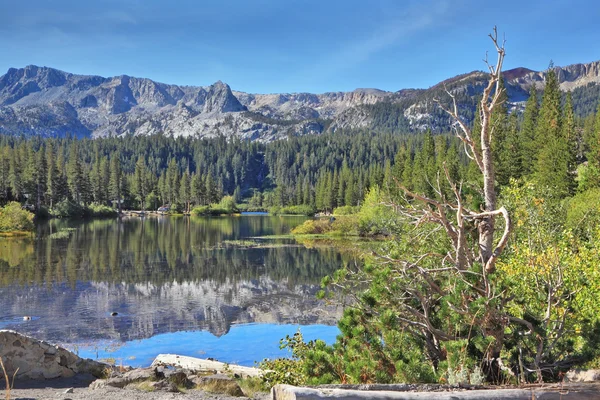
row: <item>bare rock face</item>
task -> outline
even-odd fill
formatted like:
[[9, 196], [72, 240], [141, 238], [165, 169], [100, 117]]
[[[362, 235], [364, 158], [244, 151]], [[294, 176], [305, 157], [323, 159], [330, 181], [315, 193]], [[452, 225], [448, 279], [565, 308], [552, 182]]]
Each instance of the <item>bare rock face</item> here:
[[569, 371], [566, 375], [566, 381], [571, 382], [600, 382], [600, 370], [596, 369], [591, 370], [573, 370]]
[[[252, 140], [267, 141], [340, 129], [395, 129], [403, 132], [430, 129], [437, 132], [450, 130], [451, 121], [444, 114], [441, 118], [435, 98], [447, 99], [444, 88], [460, 98], [467, 115], [474, 115], [476, 99], [480, 96], [487, 81], [487, 73], [475, 71], [450, 78], [428, 89], [406, 89], [390, 92], [373, 89], [358, 89], [349, 92], [256, 94], [234, 91], [225, 83], [219, 81], [209, 86], [182, 86], [166, 84], [124, 75], [110, 78], [76, 75], [51, 68], [31, 65], [21, 69], [11, 68], [0, 78], [0, 134], [39, 136], [63, 136], [67, 134], [85, 137], [164, 134], [169, 136], [200, 137], [226, 136]], [[544, 88], [546, 72], [517, 68], [503, 72], [510, 106], [520, 110], [529, 95], [529, 88], [534, 85], [540, 90]], [[565, 91], [600, 84], [600, 61], [555, 68], [561, 89]]]
[[39, 380], [72, 377], [79, 373], [89, 373], [97, 377], [102, 375], [107, 365], [88, 359], [83, 359], [66, 349], [8, 330], [0, 330], [0, 355], [9, 376], [13, 376], [16, 371], [15, 379], [19, 380], [34, 379]]

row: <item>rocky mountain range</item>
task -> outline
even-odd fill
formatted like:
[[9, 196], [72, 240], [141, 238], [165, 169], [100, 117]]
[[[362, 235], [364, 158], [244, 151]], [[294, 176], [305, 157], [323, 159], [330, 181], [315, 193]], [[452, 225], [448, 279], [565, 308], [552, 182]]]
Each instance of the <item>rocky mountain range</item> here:
[[[21, 69], [11, 68], [0, 79], [0, 134], [58, 136], [69, 134], [84, 137], [163, 134], [177, 136], [211, 137], [219, 135], [234, 136], [246, 139], [268, 141], [294, 135], [317, 134], [330, 130], [365, 128], [398, 132], [420, 131], [426, 129], [441, 131], [448, 129], [451, 122], [434, 102], [434, 98], [445, 98], [445, 88], [455, 94], [467, 120], [473, 117], [477, 96], [481, 94], [487, 79], [485, 72], [476, 71], [451, 78], [428, 89], [404, 89], [393, 93], [374, 89], [357, 89], [351, 92], [271, 94], [253, 94], [234, 91], [221, 80], [209, 86], [179, 86], [155, 82], [149, 79], [125, 76], [108, 77], [77, 75], [51, 68], [31, 65]], [[596, 102], [600, 93], [600, 61], [555, 68], [562, 89], [590, 93], [593, 99], [584, 98], [585, 102]], [[518, 108], [527, 98], [531, 84], [543, 90], [545, 73], [524, 68], [517, 68], [503, 72], [511, 105]]]

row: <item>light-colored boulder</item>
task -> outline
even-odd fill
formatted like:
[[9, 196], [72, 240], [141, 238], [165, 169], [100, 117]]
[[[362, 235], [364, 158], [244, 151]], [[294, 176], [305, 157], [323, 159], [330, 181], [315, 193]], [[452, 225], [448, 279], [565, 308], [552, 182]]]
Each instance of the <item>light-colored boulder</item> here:
[[63, 348], [10, 330], [0, 330], [0, 356], [10, 377], [16, 372], [15, 379], [19, 380], [30, 379], [43, 379], [68, 378], [80, 373], [89, 373], [95, 376], [101, 376], [108, 365], [88, 359], [83, 359]]
[[573, 370], [569, 371], [566, 375], [566, 381], [571, 382], [600, 382], [600, 370], [596, 369], [590, 370]]
[[167, 366], [172, 366], [176, 368], [184, 368], [192, 371], [224, 373], [236, 374], [242, 377], [255, 377], [261, 375], [261, 370], [257, 368], [247, 367], [224, 363], [216, 361], [196, 358], [171, 354], [159, 354], [152, 363], [152, 367]]
[[523, 389], [500, 389], [478, 390], [455, 390], [428, 392], [422, 391], [418, 392], [380, 390], [353, 390], [329, 388], [317, 388], [297, 387], [289, 385], [275, 385], [271, 392], [272, 400], [427, 400], [431, 399], [442, 400], [529, 400], [533, 399], [546, 400], [595, 400], [600, 399], [600, 393], [597, 385], [560, 387], [561, 386], [549, 387], [542, 386]]

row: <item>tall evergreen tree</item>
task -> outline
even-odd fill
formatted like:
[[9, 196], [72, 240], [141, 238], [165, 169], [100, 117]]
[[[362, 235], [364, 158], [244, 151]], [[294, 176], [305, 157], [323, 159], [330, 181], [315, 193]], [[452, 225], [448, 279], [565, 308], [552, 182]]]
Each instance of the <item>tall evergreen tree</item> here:
[[8, 146], [0, 147], [0, 205], [8, 201], [10, 192], [10, 160], [11, 158], [10, 149]]
[[148, 174], [146, 164], [144, 159], [141, 155], [137, 161], [135, 166], [133, 184], [133, 191], [140, 202], [141, 208], [144, 211], [146, 206], [145, 202], [146, 198], [150, 191], [148, 179]]
[[121, 169], [120, 159], [119, 154], [113, 154], [110, 160], [110, 172], [109, 189], [111, 200], [116, 203], [118, 210], [119, 214], [121, 214], [122, 205], [124, 190], [124, 175]]
[[535, 167], [535, 179], [539, 185], [550, 188], [560, 196], [565, 196], [570, 192], [571, 182], [568, 159], [569, 147], [563, 135], [562, 122], [561, 96], [557, 78], [552, 63], [546, 75], [546, 85], [536, 127], [536, 141], [539, 151]]
[[562, 130], [561, 134], [562, 140], [566, 143], [567, 147], [565, 154], [565, 161], [567, 165], [567, 176], [568, 190], [571, 195], [575, 189], [575, 173], [577, 166], [577, 157], [579, 140], [577, 131], [573, 106], [572, 94], [570, 90], [567, 94], [565, 103], [563, 108], [562, 123]]
[[59, 192], [59, 173], [58, 169], [56, 165], [56, 161], [52, 143], [53, 142], [49, 141], [46, 146], [46, 152], [45, 156], [46, 158], [47, 176], [46, 180], [47, 184], [46, 197], [47, 202], [50, 208], [52, 208], [55, 201], [58, 200]]
[[69, 149], [69, 158], [67, 168], [67, 180], [72, 199], [78, 204], [82, 204], [83, 200], [85, 185], [85, 180], [83, 168], [79, 153], [78, 140], [73, 140]]
[[179, 197], [180, 201], [184, 204], [186, 214], [189, 213], [190, 209], [191, 195], [190, 180], [190, 176], [188, 171], [186, 170], [182, 176], [180, 182]]
[[519, 142], [521, 143], [520, 159], [522, 160], [522, 176], [527, 176], [532, 174], [535, 169], [535, 163], [537, 158], [538, 150], [536, 139], [536, 128], [538, 119], [539, 109], [536, 87], [534, 83], [530, 88], [529, 97], [526, 103], [523, 115], [523, 121], [521, 125]]
[[44, 197], [47, 190], [47, 176], [48, 174], [46, 160], [46, 155], [44, 149], [40, 148], [36, 154], [35, 161], [34, 184], [35, 182], [35, 192], [34, 192], [36, 204], [36, 209], [40, 209], [44, 200]]
[[586, 156], [587, 156], [590, 179], [590, 185], [594, 187], [600, 187], [600, 102], [599, 100], [595, 117], [595, 121], [590, 128], [591, 132], [588, 134], [587, 145], [588, 150]]

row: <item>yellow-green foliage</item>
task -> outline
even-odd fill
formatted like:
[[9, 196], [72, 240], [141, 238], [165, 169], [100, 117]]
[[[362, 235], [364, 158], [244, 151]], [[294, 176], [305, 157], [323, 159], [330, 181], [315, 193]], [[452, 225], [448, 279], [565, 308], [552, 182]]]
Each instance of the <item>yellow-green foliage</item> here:
[[340, 236], [349, 235], [356, 235], [357, 229], [357, 218], [353, 215], [349, 215], [347, 216], [340, 216], [333, 219], [327, 218], [312, 219], [306, 221], [292, 230], [291, 233], [295, 235], [320, 235], [324, 234]]
[[567, 218], [566, 222], [567, 228], [572, 229], [576, 235], [590, 236], [596, 228], [600, 222], [600, 189], [594, 188], [578, 194], [568, 201]]
[[333, 210], [333, 215], [336, 216], [340, 216], [351, 215], [355, 214], [359, 212], [360, 208], [359, 206], [340, 206], [342, 207], [338, 207]]
[[[505, 196], [510, 206], [515, 224], [514, 238], [506, 255], [496, 267], [501, 285], [511, 291], [505, 306], [510, 315], [530, 322], [531, 327], [518, 323], [513, 324], [507, 335], [515, 338], [522, 350], [507, 347], [505, 356], [513, 365], [517, 365], [519, 354], [527, 368], [564, 363], [568, 368], [568, 360], [589, 361], [599, 356], [600, 328], [600, 319], [597, 312], [597, 300], [600, 296], [600, 231], [596, 223], [590, 226], [586, 235], [577, 235], [568, 227], [577, 220], [586, 223], [585, 216], [577, 209], [584, 206], [586, 197], [571, 202], [571, 222], [564, 226], [565, 205], [545, 194], [539, 195], [531, 186], [525, 185], [518, 188], [513, 187], [507, 188]], [[534, 361], [538, 349], [542, 350], [540, 360]], [[594, 205], [586, 204], [584, 208], [593, 209]], [[530, 332], [532, 326], [536, 334]]]
[[398, 232], [401, 224], [399, 216], [392, 207], [388, 205], [384, 194], [378, 186], [372, 186], [366, 196], [358, 214], [358, 230], [361, 235], [390, 235]]
[[219, 379], [215, 379], [209, 381], [206, 383], [198, 385], [197, 387], [207, 392], [219, 394], [225, 394], [229, 396], [238, 397], [244, 396], [244, 393], [241, 389], [237, 382], [233, 380]]
[[329, 219], [323, 219], [314, 219], [308, 220], [303, 223], [292, 230], [291, 233], [296, 235], [317, 234], [323, 234], [328, 233], [332, 231], [332, 225]]
[[33, 221], [34, 215], [26, 210], [21, 209], [21, 205], [17, 202], [11, 202], [0, 209], [0, 232], [23, 231], [32, 231], [34, 227]]
[[249, 377], [238, 380], [239, 386], [246, 397], [250, 398], [254, 398], [256, 393], [264, 392], [268, 392], [269, 388], [264, 385], [262, 379], [258, 377]]

